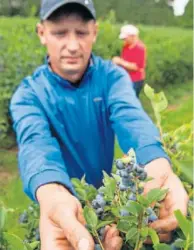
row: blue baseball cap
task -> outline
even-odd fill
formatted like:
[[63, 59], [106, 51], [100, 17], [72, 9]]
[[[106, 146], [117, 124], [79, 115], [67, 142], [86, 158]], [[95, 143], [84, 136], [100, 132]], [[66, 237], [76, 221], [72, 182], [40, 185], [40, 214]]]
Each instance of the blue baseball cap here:
[[91, 14], [94, 19], [96, 19], [96, 13], [93, 2], [92, 0], [57, 0], [42, 0], [41, 2], [40, 15], [40, 19], [44, 21], [45, 20], [56, 10], [61, 7], [65, 5], [66, 4], [72, 3], [76, 3], [81, 5], [85, 7]]

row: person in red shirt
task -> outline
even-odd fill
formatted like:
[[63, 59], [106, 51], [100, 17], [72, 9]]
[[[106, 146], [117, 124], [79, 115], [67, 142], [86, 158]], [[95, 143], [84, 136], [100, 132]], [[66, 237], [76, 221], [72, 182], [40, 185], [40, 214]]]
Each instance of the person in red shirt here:
[[124, 41], [124, 45], [122, 50], [121, 57], [114, 57], [112, 60], [114, 63], [126, 69], [128, 72], [133, 83], [134, 88], [137, 96], [139, 97], [140, 92], [144, 84], [145, 77], [146, 57], [146, 47], [143, 42], [139, 39], [139, 32], [138, 28], [132, 25], [126, 25], [121, 28], [120, 36], [118, 37]]

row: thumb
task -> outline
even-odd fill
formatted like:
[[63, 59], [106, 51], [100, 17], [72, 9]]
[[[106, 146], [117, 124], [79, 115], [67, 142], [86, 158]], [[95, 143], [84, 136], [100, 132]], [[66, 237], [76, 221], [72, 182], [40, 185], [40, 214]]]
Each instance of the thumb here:
[[61, 221], [60, 225], [68, 241], [70, 242], [74, 249], [81, 250], [93, 250], [94, 248], [94, 242], [91, 235], [90, 234], [86, 228], [79, 222], [74, 214], [70, 215], [72, 216], [64, 216], [61, 220]]

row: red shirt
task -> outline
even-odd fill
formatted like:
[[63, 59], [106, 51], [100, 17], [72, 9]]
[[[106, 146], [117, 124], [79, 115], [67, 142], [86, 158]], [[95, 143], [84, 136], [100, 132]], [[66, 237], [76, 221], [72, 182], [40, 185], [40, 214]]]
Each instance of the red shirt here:
[[140, 81], [145, 79], [145, 75], [146, 59], [146, 47], [143, 43], [143, 42], [139, 40], [135, 46], [131, 48], [128, 45], [124, 46], [122, 51], [121, 58], [125, 60], [126, 61], [133, 63], [136, 63], [140, 70], [136, 71], [128, 71], [129, 74], [132, 80], [132, 82], [135, 82]]

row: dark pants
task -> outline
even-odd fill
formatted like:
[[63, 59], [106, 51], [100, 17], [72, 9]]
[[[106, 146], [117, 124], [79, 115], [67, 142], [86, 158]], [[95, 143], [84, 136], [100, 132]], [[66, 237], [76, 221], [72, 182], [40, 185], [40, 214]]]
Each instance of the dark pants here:
[[133, 86], [136, 93], [136, 96], [139, 97], [139, 95], [144, 85], [144, 80], [141, 81], [133, 82]]

